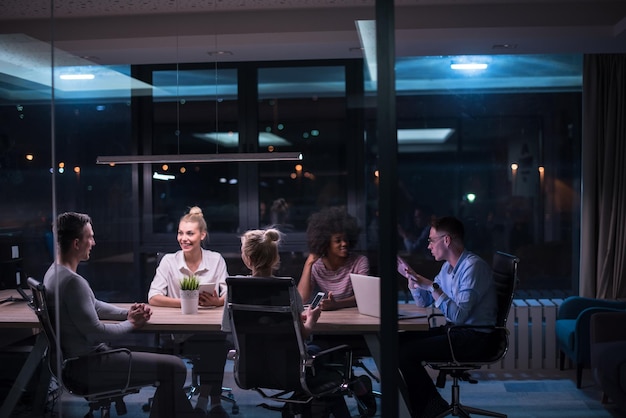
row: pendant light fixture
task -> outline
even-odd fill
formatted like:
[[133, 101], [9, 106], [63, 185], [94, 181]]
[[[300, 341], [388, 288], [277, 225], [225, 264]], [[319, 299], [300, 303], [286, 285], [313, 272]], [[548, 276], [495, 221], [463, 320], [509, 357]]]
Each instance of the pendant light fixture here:
[[106, 164], [110, 165], [123, 164], [146, 164], [191, 163], [238, 162], [260, 162], [283, 161], [297, 161], [302, 160], [302, 154], [298, 152], [280, 152], [258, 153], [250, 153], [189, 154], [144, 155], [97, 156], [96, 164]]

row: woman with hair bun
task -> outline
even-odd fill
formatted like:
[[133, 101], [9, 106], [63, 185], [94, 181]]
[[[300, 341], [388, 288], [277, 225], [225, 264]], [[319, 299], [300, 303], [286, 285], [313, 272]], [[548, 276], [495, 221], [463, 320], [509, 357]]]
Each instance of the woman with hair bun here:
[[[250, 230], [241, 235], [241, 255], [243, 263], [250, 269], [252, 277], [273, 277], [280, 263], [280, 258], [278, 249], [282, 234], [275, 228]], [[309, 305], [305, 308], [298, 292], [295, 292], [296, 302], [302, 317], [301, 330], [303, 338], [308, 339], [311, 335], [321, 313], [320, 305], [312, 309]], [[326, 398], [319, 406], [314, 400], [315, 408], [320, 408], [331, 413], [335, 418], [349, 418], [350, 414], [343, 396]], [[229, 318], [228, 305], [226, 305], [223, 313], [222, 330], [226, 332], [231, 332]], [[310, 355], [316, 354], [320, 351], [318, 346], [308, 346], [307, 350]], [[313, 414], [313, 416], [329, 416], [325, 414]]]
[[[274, 273], [277, 269], [280, 262], [280, 258], [278, 248], [281, 238], [281, 232], [273, 228], [263, 230], [250, 230], [244, 233], [241, 237], [241, 256], [244, 263], [251, 271], [251, 277], [274, 277]], [[321, 313], [321, 309], [317, 307], [313, 309], [308, 308], [305, 310], [298, 293], [297, 295], [299, 300], [297, 302], [303, 315], [302, 330], [303, 335], [306, 339], [310, 335]], [[222, 325], [222, 330], [226, 332], [230, 332], [230, 324], [228, 320], [229, 315], [227, 305], [224, 310]]]
[[278, 247], [281, 237], [281, 233], [277, 229], [272, 228], [265, 230], [251, 230], [246, 232], [241, 238], [241, 256], [244, 263], [252, 272], [252, 276], [259, 277], [271, 277], [278, 268], [280, 261]]
[[[201, 292], [199, 298], [199, 306], [223, 306], [226, 294], [226, 284], [225, 280], [228, 275], [226, 263], [221, 254], [202, 248], [202, 244], [208, 238], [207, 225], [201, 209], [195, 205], [180, 220], [177, 235], [180, 251], [164, 255], [158, 266], [148, 294], [149, 303], [155, 306], [180, 307], [180, 281], [186, 276], [195, 275], [201, 284], [215, 284], [214, 293]], [[208, 417], [228, 417], [227, 413], [221, 405], [222, 384], [226, 359], [230, 346], [227, 342], [225, 334], [200, 334], [178, 336], [165, 344], [181, 344], [182, 354], [193, 358], [194, 368], [200, 378], [200, 387], [196, 408], [207, 412]]]

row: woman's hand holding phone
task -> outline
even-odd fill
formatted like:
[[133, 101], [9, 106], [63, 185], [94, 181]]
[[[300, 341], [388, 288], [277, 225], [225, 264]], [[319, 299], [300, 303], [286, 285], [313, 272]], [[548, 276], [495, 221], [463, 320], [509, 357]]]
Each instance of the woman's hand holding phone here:
[[310, 305], [311, 310], [312, 309], [315, 309], [319, 304], [325, 296], [325, 293], [323, 292], [318, 292], [315, 296]]

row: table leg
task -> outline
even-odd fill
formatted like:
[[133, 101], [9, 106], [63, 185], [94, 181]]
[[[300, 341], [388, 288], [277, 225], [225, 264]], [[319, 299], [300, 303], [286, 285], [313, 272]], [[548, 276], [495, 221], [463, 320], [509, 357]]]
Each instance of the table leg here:
[[26, 387], [40, 363], [45, 353], [47, 346], [47, 341], [45, 336], [43, 333], [39, 333], [28, 357], [16, 379], [9, 393], [5, 399], [0, 410], [0, 418], [9, 418]]
[[[380, 340], [378, 335], [366, 333], [364, 337], [377, 368], [380, 370]], [[410, 413], [401, 392], [398, 387], [398, 408], [399, 418], [410, 418]]]

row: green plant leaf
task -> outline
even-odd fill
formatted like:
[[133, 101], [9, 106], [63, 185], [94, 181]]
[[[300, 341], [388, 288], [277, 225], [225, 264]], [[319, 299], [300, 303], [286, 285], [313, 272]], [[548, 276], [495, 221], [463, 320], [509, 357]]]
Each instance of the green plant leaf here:
[[186, 276], [180, 281], [181, 290], [197, 290], [199, 286], [199, 281], [195, 275], [190, 275], [192, 276]]

